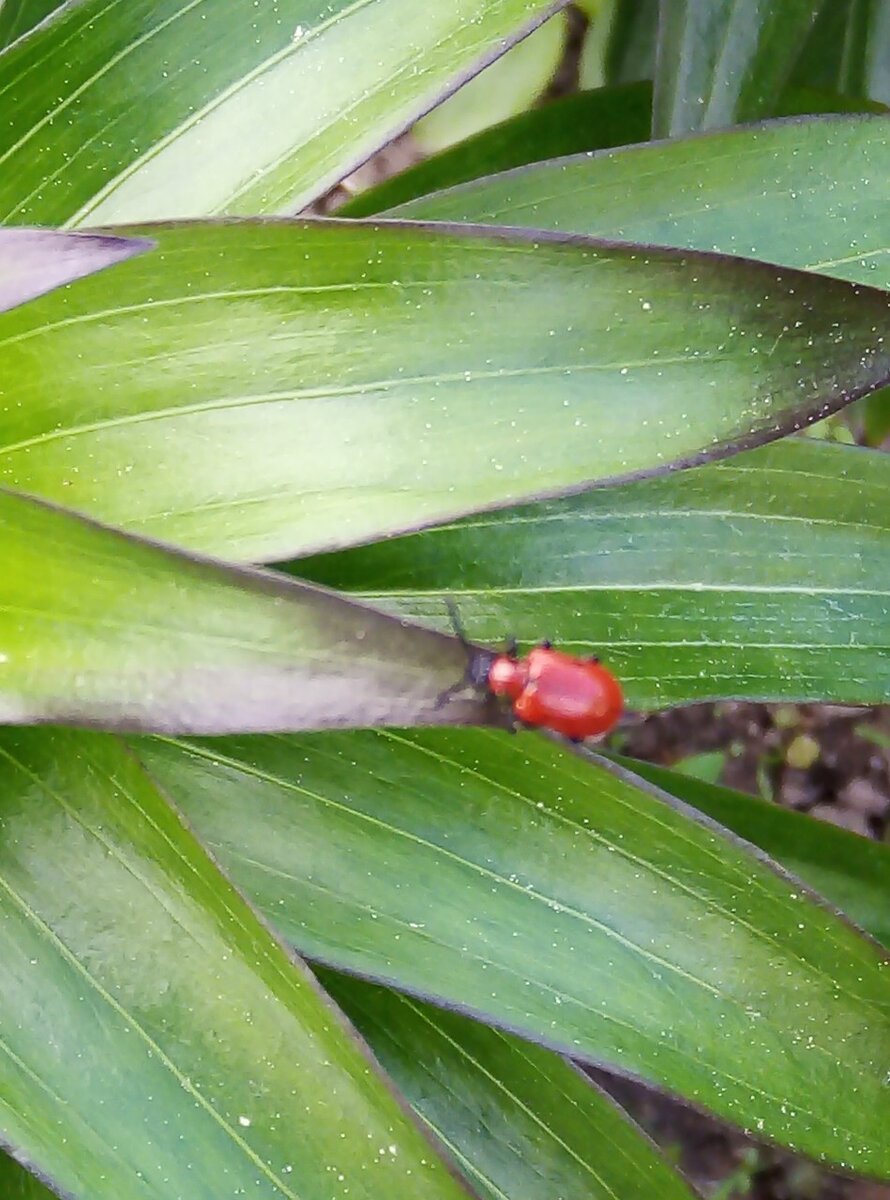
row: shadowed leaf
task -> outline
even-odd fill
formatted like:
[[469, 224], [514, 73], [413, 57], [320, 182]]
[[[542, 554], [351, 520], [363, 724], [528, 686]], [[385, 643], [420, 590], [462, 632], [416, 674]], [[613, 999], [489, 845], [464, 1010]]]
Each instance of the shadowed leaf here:
[[466, 652], [454, 638], [402, 623], [377, 611], [283, 577], [196, 558], [135, 539], [31, 499], [0, 491], [0, 560], [5, 564], [0, 586], [0, 720], [7, 723], [60, 722], [142, 730], [217, 732], [485, 719], [481, 704], [474, 700], [439, 702], [444, 690], [460, 682], [467, 665]]

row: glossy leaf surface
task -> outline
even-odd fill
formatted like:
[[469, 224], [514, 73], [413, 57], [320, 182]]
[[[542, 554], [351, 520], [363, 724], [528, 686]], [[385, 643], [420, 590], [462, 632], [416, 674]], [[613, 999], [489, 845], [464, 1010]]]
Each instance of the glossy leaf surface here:
[[496, 1200], [539, 1200], [543, 1189], [562, 1200], [611, 1200], [651, 1195], [670, 1200], [693, 1200], [693, 1193], [613, 1100], [557, 1054], [460, 1016], [367, 982], [323, 970], [321, 980], [366, 1039], [402, 1093], [448, 1149], [481, 1195]]
[[584, 233], [598, 237], [718, 251], [801, 268], [890, 289], [890, 208], [885, 201], [890, 185], [890, 124], [885, 117], [857, 116], [788, 120], [528, 167], [413, 202], [396, 211], [402, 216], [426, 219], [480, 221]]
[[487, 507], [690, 463], [780, 435], [874, 388], [890, 377], [890, 295], [757, 264], [497, 231], [335, 222], [249, 222], [151, 228], [158, 250], [0, 316], [0, 374], [9, 402], [0, 426], [0, 481], [140, 532], [209, 552], [257, 560], [350, 544]]
[[538, 738], [464, 730], [261, 738], [182, 746], [142, 740], [137, 751], [232, 877], [303, 954], [437, 1000], [581, 1057], [611, 1065], [682, 1094], [766, 1137], [867, 1173], [890, 1172], [883, 1130], [888, 1098], [883, 1081], [889, 1037], [886, 978], [878, 948], [743, 850], [671, 807], [634, 777], [609, 772]]
[[126, 536], [28, 498], [0, 492], [0, 698], [0, 721], [7, 723], [58, 722], [144, 730], [217, 732], [484, 719], [478, 701], [442, 703], [442, 691], [461, 681], [468, 661], [456, 639], [399, 622], [379, 612], [285, 578], [191, 557]]
[[447, 5], [419, 6], [414, 1], [290, 0], [258, 5], [251, 0], [213, 4], [198, 0], [86, 0], [63, 6], [55, 17], [0, 57], [0, 95], [16, 97], [0, 132], [0, 219], [10, 223], [93, 224], [228, 212], [254, 213], [293, 210], [323, 192], [485, 61], [507, 48], [509, 40], [554, 9], [548, 0], [455, 0]]
[[648, 764], [622, 757], [623, 764], [670, 793], [687, 802], [763, 850], [831, 902], [885, 946], [890, 948], [890, 846], [761, 799]]
[[292, 567], [302, 575], [424, 621], [441, 621], [441, 594], [453, 595], [472, 639], [498, 646], [510, 635], [527, 645], [547, 638], [577, 654], [600, 654], [622, 681], [630, 707], [644, 708], [724, 697], [878, 703], [887, 700], [890, 671], [890, 463], [886, 455], [797, 438], [705, 468], [488, 515], [336, 555], [301, 560]]
[[406, 1193], [451, 1200], [466, 1195], [401, 1108], [369, 1057], [310, 976], [292, 960], [220, 874], [134, 760], [112, 737], [63, 731], [6, 731], [0, 737], [0, 901], [3, 967], [0, 1004], [5, 1053], [0, 1060], [0, 1135], [69, 1194], [89, 1200], [212, 1198], [239, 1193], [278, 1200], [325, 1200], [348, 1184], [351, 1195], [376, 1200]]

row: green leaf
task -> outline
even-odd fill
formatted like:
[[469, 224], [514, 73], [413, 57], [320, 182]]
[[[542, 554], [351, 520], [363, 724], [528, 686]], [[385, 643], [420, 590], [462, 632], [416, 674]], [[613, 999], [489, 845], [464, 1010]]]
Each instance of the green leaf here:
[[664, 1086], [769, 1139], [865, 1173], [890, 1173], [890, 1151], [883, 1135], [890, 1102], [885, 1084], [888, 1025], [886, 981], [878, 948], [749, 853], [664, 802], [665, 796], [626, 773], [565, 753], [536, 736], [441, 730], [408, 735], [391, 732], [232, 740], [186, 746], [146, 740], [136, 750], [236, 882], [300, 951], [323, 962], [459, 1008], [533, 1039]]
[[523, 32], [554, 11], [550, 0], [463, 0], [445, 5], [419, 6], [412, 0], [330, 0], [279, 0], [274, 4], [229, 0], [223, 5], [184, 0], [83, 0], [62, 6], [55, 17], [0, 56], [0, 93], [15, 97], [0, 131], [0, 220], [17, 223], [84, 224], [212, 214], [293, 211], [328, 189], [462, 80], [503, 51]]
[[124, 238], [103, 234], [69, 234], [51, 230], [27, 229], [0, 229], [0, 312], [17, 306], [75, 280], [107, 268], [151, 249], [154, 243], [145, 239]]
[[781, 97], [776, 115], [784, 117], [819, 114], [865, 113], [886, 114], [890, 111], [886, 105], [866, 99], [858, 95], [846, 95], [835, 92], [811, 88], [789, 88]]
[[869, 46], [877, 33], [876, 22], [885, 0], [834, 0], [823, 5], [809, 35], [802, 45], [791, 82], [802, 86], [829, 89], [851, 95], [869, 95], [869, 59], [876, 49]]
[[62, 5], [62, 0], [4, 0], [0, 5], [0, 51], [28, 32]]
[[885, 945], [890, 948], [890, 848], [849, 831], [754, 797], [637, 760], [622, 758], [618, 761], [665, 791], [694, 806], [740, 836], [760, 847]]
[[580, 69], [582, 84], [596, 75], [604, 73], [605, 81], [611, 83], [626, 83], [654, 79], [659, 19], [659, 0], [611, 0], [610, 26], [600, 69], [594, 66], [594, 56], [585, 44]]
[[8, 1155], [0, 1151], [0, 1194], [7, 1200], [54, 1200], [55, 1194], [43, 1183]]
[[321, 980], [373, 1048], [375, 1054], [415, 1110], [450, 1151], [482, 1196], [497, 1200], [538, 1200], [544, 1180], [548, 1195], [565, 1200], [613, 1200], [617, 1197], [657, 1196], [666, 1200], [694, 1200], [691, 1191], [611, 1098], [560, 1056], [463, 1017], [347, 976], [321, 971]]
[[[719, 750], [689, 755], [674, 764], [674, 770], [686, 776], [716, 784], [726, 762], [727, 755], [726, 751]], [[671, 791], [670, 787], [663, 790]]]
[[866, 86], [868, 95], [873, 99], [890, 106], [890, 0], [870, 0], [868, 40], [866, 50]]
[[0, 376], [8, 404], [0, 423], [0, 481], [138, 532], [230, 557], [265, 560], [360, 542], [476, 510], [690, 464], [780, 436], [872, 390], [890, 376], [890, 345], [884, 342], [890, 298], [881, 292], [741, 261], [503, 231], [344, 222], [240, 222], [151, 228], [158, 250], [0, 316]]
[[736, 4], [735, 0], [675, 0], [660, 7], [653, 119], [654, 135], [664, 137], [771, 116], [779, 96], [794, 67], [802, 40], [806, 37], [824, 0], [784, 0], [779, 4]]
[[604, 238], [701, 249], [756, 258], [890, 289], [890, 157], [887, 153], [887, 121], [884, 117], [860, 116], [788, 121], [631, 148], [602, 155], [540, 164], [412, 202], [396, 211], [403, 217], [476, 221], [578, 232]]
[[32, 499], [0, 491], [0, 558], [5, 568], [0, 587], [0, 720], [7, 723], [59, 722], [129, 729], [208, 733], [484, 719], [482, 701], [470, 698], [443, 703], [443, 691], [460, 681], [467, 667], [466, 651], [455, 638], [398, 622], [383, 614], [287, 578], [197, 558], [146, 543]]
[[364, 217], [440, 189], [546, 158], [645, 140], [651, 116], [651, 84], [644, 82], [572, 94], [532, 110], [485, 130], [450, 149], [434, 156], [362, 193], [337, 210], [337, 217]]
[[789, 438], [722, 463], [679, 474], [488, 515], [335, 555], [300, 560], [290, 568], [306, 577], [419, 620], [440, 621], [442, 593], [453, 594], [472, 639], [498, 645], [510, 634], [526, 645], [548, 638], [577, 654], [600, 654], [621, 678], [630, 706], [646, 708], [721, 697], [875, 703], [887, 701], [890, 659], [890, 458], [861, 449]]
[[350, 1196], [391, 1200], [408, 1186], [418, 1195], [454, 1200], [465, 1193], [407, 1117], [373, 1063], [310, 975], [289, 957], [220, 874], [133, 759], [111, 737], [62, 731], [4, 731], [0, 737], [0, 896], [3, 973], [0, 1002], [5, 1054], [0, 1059], [0, 1128], [5, 1142], [51, 1177], [56, 1187], [85, 1200], [238, 1195], [325, 1200], [348, 1187]]

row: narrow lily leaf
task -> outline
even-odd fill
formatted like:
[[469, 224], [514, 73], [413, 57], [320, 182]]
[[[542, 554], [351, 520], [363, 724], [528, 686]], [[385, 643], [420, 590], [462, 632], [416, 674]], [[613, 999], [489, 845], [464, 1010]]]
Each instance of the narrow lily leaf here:
[[138, 532], [205, 551], [257, 561], [348, 545], [483, 508], [691, 464], [771, 439], [832, 411], [890, 378], [890, 295], [743, 261], [505, 231], [323, 221], [155, 226], [156, 251], [0, 317], [0, 373], [8, 404], [0, 425], [0, 481]]
[[33, 499], [0, 491], [0, 722], [92, 724], [112, 728], [206, 733], [485, 719], [481, 701], [455, 698], [443, 704], [443, 692], [462, 680], [467, 664], [465, 651], [454, 638], [416, 627], [287, 578], [195, 558], [132, 538]]
[[890, 1173], [890, 1150], [883, 1135], [890, 1104], [885, 1078], [890, 1029], [885, 962], [874, 944], [743, 849], [634, 776], [562, 752], [539, 736], [439, 730], [414, 734], [362, 733], [234, 740], [188, 746], [143, 740], [136, 750], [240, 886], [300, 951], [327, 964], [430, 998], [579, 1057], [636, 1075], [691, 1099], [766, 1138], [865, 1173]]
[[556, 8], [549, 0], [459, 0], [443, 5], [419, 5], [414, 1], [288, 0], [258, 5], [252, 0], [213, 4], [198, 0], [129, 0], [124, 4], [84, 0], [62, 6], [54, 19], [34, 30], [0, 58], [0, 95], [14, 98], [0, 132], [0, 220], [11, 223], [78, 224], [203, 215], [219, 212], [268, 213], [301, 206], [336, 182], [446, 93]]
[[368, 1055], [307, 972], [291, 959], [222, 876], [133, 759], [110, 737], [69, 731], [7, 730], [0, 735], [0, 923], [3, 937], [0, 1012], [5, 1052], [0, 1061], [0, 1137], [69, 1195], [89, 1200], [204, 1198], [244, 1194], [273, 1200], [326, 1200], [337, 1193], [374, 1200], [407, 1194], [446, 1200], [467, 1195], [409, 1119]]
[[890, 128], [884, 116], [841, 116], [779, 122], [531, 166], [413, 202], [396, 211], [402, 216], [438, 220], [468, 220], [584, 233], [599, 237], [716, 251], [762, 259], [890, 289], [890, 152]]
[[32, 29], [63, 4], [63, 0], [4, 0], [0, 5], [0, 49], [3, 49]]
[[669, 793], [694, 806], [740, 836], [760, 847], [837, 907], [890, 949], [890, 847], [753, 796], [720, 787], [664, 768], [622, 757], [622, 764]]
[[545, 1180], [548, 1195], [563, 1200], [611, 1200], [655, 1195], [666, 1200], [694, 1200], [692, 1191], [614, 1101], [560, 1056], [479, 1023], [363, 981], [321, 970], [321, 981], [353, 1021], [408, 1101], [452, 1154], [481, 1196], [496, 1200], [540, 1200]]
[[15, 307], [54, 289], [143, 253], [154, 244], [146, 239], [126, 238], [103, 234], [62, 233], [58, 231], [33, 229], [0, 229], [0, 312]]
[[651, 84], [643, 82], [572, 94], [500, 123], [358, 195], [336, 211], [339, 217], [363, 217], [385, 210], [431, 192], [547, 158], [643, 141], [647, 137], [651, 114]]
[[576, 653], [601, 655], [622, 680], [630, 707], [645, 708], [722, 697], [876, 703], [887, 701], [890, 670], [890, 460], [885, 454], [805, 439], [790, 439], [706, 468], [484, 516], [340, 554], [300, 560], [292, 566], [301, 575], [417, 620], [441, 622], [441, 595], [453, 594], [470, 636], [482, 643], [501, 644], [508, 635], [527, 645], [548, 638]]
[[665, 137], [769, 116], [795, 64], [801, 44], [814, 22], [824, 0], [785, 0], [780, 4], [765, 2], [739, 5], [733, 0], [676, 0], [660, 6], [653, 118], [654, 135]]

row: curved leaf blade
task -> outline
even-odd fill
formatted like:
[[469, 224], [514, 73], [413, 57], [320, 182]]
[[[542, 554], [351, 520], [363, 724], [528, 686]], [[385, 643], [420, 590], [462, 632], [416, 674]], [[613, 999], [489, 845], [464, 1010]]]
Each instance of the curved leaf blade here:
[[886, 117], [855, 116], [782, 121], [527, 167], [410, 202], [389, 214], [422, 219], [482, 222], [585, 233], [591, 236], [741, 255], [890, 289], [890, 208], [886, 203], [890, 180]]
[[698, 470], [479, 517], [335, 555], [300, 560], [291, 567], [301, 575], [413, 619], [441, 621], [441, 594], [452, 594], [471, 637], [485, 644], [500, 644], [509, 635], [528, 645], [548, 638], [577, 654], [600, 654], [621, 678], [630, 706], [645, 708], [716, 698], [882, 703], [887, 699], [890, 664], [890, 459], [881, 453], [801, 439], [789, 439]]
[[33, 499], [0, 491], [0, 559], [5, 564], [0, 586], [0, 721], [7, 723], [59, 722], [124, 729], [214, 733], [238, 731], [487, 719], [482, 701], [471, 696], [444, 701], [443, 692], [461, 681], [467, 666], [465, 650], [455, 638], [409, 625], [325, 591], [277, 576], [189, 556], [111, 530]]
[[875, 945], [712, 826], [697, 823], [636, 777], [562, 753], [543, 739], [462, 730], [238, 740], [191, 746], [142, 741], [137, 749], [153, 776], [176, 799], [232, 877], [303, 954], [452, 1006], [538, 1041], [664, 1086], [769, 1139], [865, 1173], [890, 1172], [883, 1130], [889, 1102], [884, 1078], [890, 1034], [885, 962]]
[[693, 1193], [643, 1133], [605, 1092], [558, 1055], [476, 1022], [357, 979], [320, 970], [321, 981], [353, 1021], [409, 1102], [452, 1154], [482, 1196], [495, 1200], [534, 1200], [542, 1195], [542, 1180], [549, 1195], [565, 1200], [599, 1200], [656, 1195], [667, 1200], [693, 1200]]
[[0, 737], [0, 900], [4, 968], [0, 990], [0, 1009], [6, 1053], [0, 1060], [0, 1128], [3, 1138], [68, 1193], [93, 1200], [135, 1196], [163, 1200], [175, 1195], [205, 1198], [248, 1191], [257, 1197], [329, 1200], [333, 1186], [369, 1200], [398, 1195], [408, 1179], [419, 1195], [454, 1200], [466, 1194], [403, 1111], [387, 1084], [311, 976], [293, 961], [219, 873], [139, 767], [113, 738], [62, 731], [6, 731]]
[[321, 194], [455, 86], [460, 73], [471, 74], [558, 7], [547, 0], [462, 0], [424, 10], [411, 1], [283, 0], [271, 6], [233, 0], [223, 6], [196, 0], [130, 0], [125, 4], [84, 0], [67, 6], [0, 57], [0, 94], [16, 97], [0, 135], [0, 219], [10, 223], [83, 224], [229, 212], [254, 213], [296, 209]]
[[139, 532], [225, 556], [261, 560], [360, 542], [474, 510], [691, 464], [773, 438], [837, 408], [890, 379], [890, 346], [884, 342], [890, 299], [885, 293], [749, 262], [504, 231], [325, 221], [152, 226], [158, 250], [0, 317], [0, 377], [13, 401], [0, 425], [0, 481]]
[[748, 841], [755, 844], [812, 887], [885, 946], [890, 948], [890, 847], [782, 806], [638, 760], [622, 758], [617, 760], [652, 783], [703, 812]]

